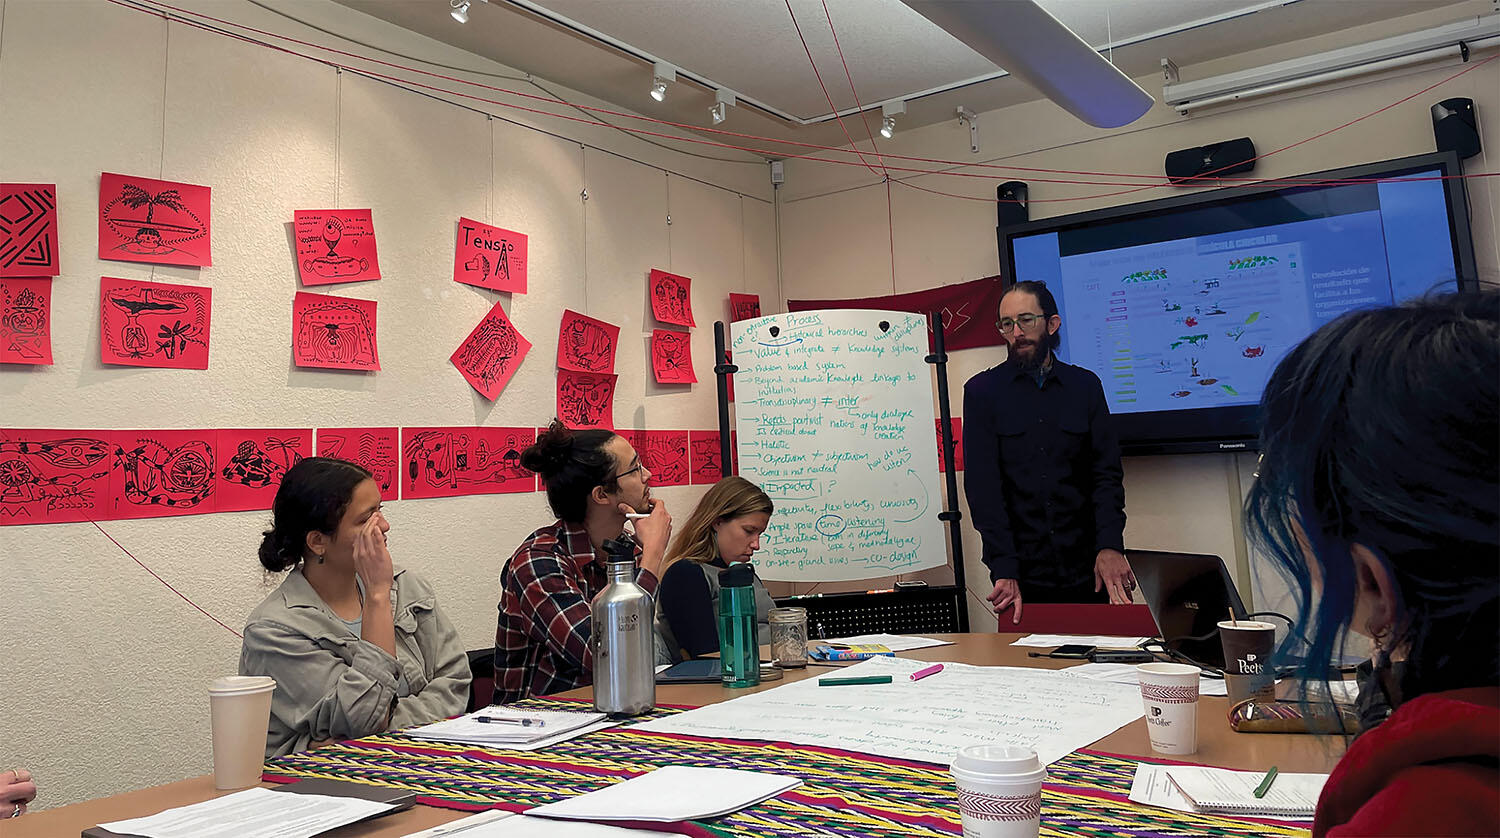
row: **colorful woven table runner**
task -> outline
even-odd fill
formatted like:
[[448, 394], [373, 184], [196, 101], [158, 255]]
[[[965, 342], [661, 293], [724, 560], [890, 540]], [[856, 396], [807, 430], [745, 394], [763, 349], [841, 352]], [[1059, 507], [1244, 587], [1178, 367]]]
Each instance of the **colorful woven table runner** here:
[[[700, 835], [761, 837], [814, 835], [880, 838], [951, 838], [962, 834], [954, 784], [946, 766], [787, 743], [720, 740], [673, 734], [655, 734], [619, 727], [591, 733], [536, 751], [504, 750], [422, 741], [395, 731], [274, 759], [266, 765], [265, 779], [278, 783], [320, 777], [412, 790], [425, 805], [472, 811], [496, 808], [517, 811], [591, 791], [664, 765], [729, 768], [797, 776], [805, 783], [795, 790], [722, 818], [694, 824], [686, 831]], [[1306, 835], [1306, 831], [1279, 822], [1239, 820], [1139, 806], [1126, 799], [1138, 759], [1082, 750], [1050, 765], [1043, 793], [1042, 836], [1213, 836], [1217, 838]], [[583, 710], [587, 703], [540, 697], [516, 703], [516, 709]], [[641, 721], [675, 713], [681, 709], [659, 708]]]

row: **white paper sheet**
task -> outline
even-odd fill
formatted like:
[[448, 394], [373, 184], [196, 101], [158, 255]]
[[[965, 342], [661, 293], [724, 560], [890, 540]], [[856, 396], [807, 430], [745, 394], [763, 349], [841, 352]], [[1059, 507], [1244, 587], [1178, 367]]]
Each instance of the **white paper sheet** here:
[[942, 672], [914, 682], [908, 676], [929, 662], [879, 656], [842, 669], [837, 676], [892, 675], [891, 684], [820, 687], [813, 678], [641, 724], [635, 729], [735, 739], [775, 740], [832, 747], [948, 765], [959, 748], [977, 743], [1003, 743], [1034, 748], [1046, 764], [1105, 736], [1144, 714], [1138, 687], [1066, 676], [1059, 672], [1018, 667], [983, 667], [947, 662]]
[[1032, 634], [1013, 641], [1012, 646], [1047, 648], [1073, 644], [1111, 648], [1134, 649], [1152, 638], [1146, 637], [1135, 637], [1091, 635]]
[[[1179, 772], [1184, 767], [1139, 763], [1128, 797], [1132, 802], [1184, 812], [1194, 812], [1198, 811], [1173, 782], [1169, 776], [1168, 769]], [[1311, 818], [1277, 815], [1273, 819], [1307, 823]]]
[[352, 798], [282, 792], [256, 787], [215, 799], [164, 811], [155, 815], [100, 824], [104, 828], [114, 832], [151, 838], [309, 838], [330, 830], [394, 808], [391, 804]]
[[953, 642], [915, 635], [867, 634], [853, 637], [813, 640], [811, 644], [841, 644], [845, 645], [864, 644], [881, 644], [896, 652], [949, 645], [953, 645]]
[[663, 838], [664, 832], [634, 829], [584, 821], [567, 821], [546, 819], [493, 810], [461, 819], [438, 827], [410, 834], [404, 838]]
[[1166, 766], [1165, 771], [1185, 798], [1195, 803], [1198, 811], [1221, 811], [1250, 816], [1311, 818], [1329, 774], [1316, 773], [1279, 773], [1263, 797], [1257, 798], [1252, 794], [1264, 779], [1264, 773], [1241, 771], [1203, 766]]
[[530, 809], [526, 812], [530, 816], [579, 820], [621, 820], [655, 822], [676, 822], [716, 817], [737, 811], [801, 785], [801, 780], [795, 777], [740, 770], [681, 766], [664, 766], [646, 774], [587, 793]]
[[[437, 741], [521, 750], [531, 750], [565, 740], [612, 724], [603, 713], [562, 711], [518, 711], [505, 707], [492, 706], [455, 718], [410, 729], [407, 733], [415, 738]], [[480, 723], [476, 720], [481, 717], [514, 718], [537, 722], [537, 726]]]
[[[1139, 675], [1135, 664], [1111, 663], [1086, 663], [1067, 668], [1059, 671], [1067, 674], [1085, 678], [1119, 684], [1139, 685]], [[1200, 678], [1200, 696], [1227, 696], [1227, 686], [1223, 678], [1212, 678], [1204, 676]]]

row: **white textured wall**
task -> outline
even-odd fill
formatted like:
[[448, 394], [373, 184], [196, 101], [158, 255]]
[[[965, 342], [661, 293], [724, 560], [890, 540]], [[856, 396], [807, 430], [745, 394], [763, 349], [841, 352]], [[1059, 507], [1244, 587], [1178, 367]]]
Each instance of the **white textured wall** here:
[[[864, 168], [790, 161], [780, 198], [783, 290], [788, 299], [856, 297], [913, 291], [998, 273], [993, 180], [921, 175], [915, 185], [983, 200], [937, 196], [896, 183], [888, 187]], [[1356, 81], [1185, 118], [1161, 104], [1128, 128], [1109, 131], [1090, 128], [1044, 100], [979, 114], [981, 153], [970, 154], [968, 128], [953, 121], [914, 130], [899, 130], [880, 150], [905, 155], [1023, 167], [1159, 174], [1167, 151], [1249, 135], [1261, 154], [1291, 144], [1395, 102], [1463, 68], [1451, 63]], [[1224, 556], [1246, 597], [1281, 604], [1285, 583], [1246, 550], [1239, 522], [1243, 480], [1253, 471], [1254, 455], [1201, 454], [1126, 459], [1127, 546], [1209, 553]], [[1495, 172], [1500, 138], [1500, 64], [1496, 62], [1352, 127], [1259, 161], [1256, 177], [1291, 175], [1433, 151], [1429, 105], [1441, 99], [1462, 95], [1475, 99], [1487, 152], [1465, 162], [1467, 172]], [[1488, 11], [1489, 3], [1468, 3], [1346, 32], [1183, 69], [1183, 79], [1194, 79], [1437, 25]], [[1036, 219], [1174, 194], [1169, 188], [1098, 198], [1121, 187], [1049, 183], [1042, 179], [1090, 178], [1015, 171], [1004, 178], [1030, 181], [1031, 218]], [[1496, 226], [1500, 188], [1491, 178], [1468, 181], [1476, 254], [1482, 276], [1494, 279], [1500, 262]], [[963, 538], [973, 627], [995, 626], [982, 597], [990, 589], [987, 570], [979, 563], [979, 538], [966, 519]], [[949, 379], [955, 414], [961, 413], [962, 385], [970, 376], [1003, 360], [1001, 349], [985, 348], [950, 353]], [[790, 585], [789, 591], [827, 591], [884, 586], [880, 580], [853, 584]], [[938, 585], [952, 582], [952, 569], [943, 568], [912, 575]], [[1155, 95], [1161, 92], [1159, 77], [1136, 80]], [[994, 175], [1007, 173], [970, 168], [962, 171]], [[967, 520], [967, 499], [959, 501]]]
[[[0, 0], [0, 180], [58, 183], [63, 275], [54, 282], [53, 367], [0, 367], [0, 427], [165, 428], [390, 425], [540, 425], [552, 416], [557, 328], [565, 307], [622, 325], [615, 416], [620, 427], [711, 428], [717, 424], [710, 358], [713, 320], [724, 318], [727, 291], [759, 292], [767, 311], [779, 310], [774, 208], [764, 162], [714, 163], [649, 146], [614, 131], [496, 111], [502, 118], [94, 0]], [[52, 806], [205, 773], [211, 768], [205, 687], [211, 678], [236, 671], [240, 640], [190, 608], [87, 524], [0, 527], [0, 650], [0, 765], [30, 765], [43, 786], [39, 805]], [[372, 374], [300, 370], [289, 362], [290, 303], [298, 287], [287, 228], [294, 209], [373, 208], [383, 279], [333, 288], [332, 293], [379, 300], [382, 371]], [[469, 649], [492, 645], [499, 568], [526, 532], [551, 519], [541, 493], [389, 503], [393, 555], [431, 578]], [[236, 628], [269, 589], [254, 557], [266, 512], [107, 522], [103, 527], [146, 564], [213, 614]], [[97, 190], [101, 170], [212, 185], [215, 265], [204, 270], [155, 267], [96, 260]], [[99, 362], [98, 281], [105, 275], [210, 285], [214, 290], [213, 339], [207, 372], [105, 367]], [[698, 386], [661, 388], [646, 382], [647, 270], [667, 267], [694, 278]], [[456, 221], [462, 215], [530, 234], [529, 293], [512, 297], [457, 284], [450, 279]], [[534, 347], [496, 404], [474, 393], [447, 358], [497, 298]], [[321, 0], [274, 4], [325, 28], [405, 53], [495, 72], [510, 72]], [[218, 16], [324, 43], [336, 42], [240, 0], [192, 3]], [[657, 492], [684, 517], [701, 490], [682, 487]]]

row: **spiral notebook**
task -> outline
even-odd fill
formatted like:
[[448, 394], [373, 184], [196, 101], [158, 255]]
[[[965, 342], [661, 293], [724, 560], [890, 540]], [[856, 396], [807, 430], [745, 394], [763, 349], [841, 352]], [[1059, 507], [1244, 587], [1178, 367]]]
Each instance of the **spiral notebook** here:
[[1328, 775], [1311, 773], [1278, 773], [1271, 787], [1262, 798], [1255, 797], [1254, 792], [1266, 775], [1262, 772], [1248, 772], [1198, 766], [1171, 766], [1165, 770], [1169, 778], [1186, 799], [1200, 812], [1234, 815], [1306, 818], [1312, 817]]

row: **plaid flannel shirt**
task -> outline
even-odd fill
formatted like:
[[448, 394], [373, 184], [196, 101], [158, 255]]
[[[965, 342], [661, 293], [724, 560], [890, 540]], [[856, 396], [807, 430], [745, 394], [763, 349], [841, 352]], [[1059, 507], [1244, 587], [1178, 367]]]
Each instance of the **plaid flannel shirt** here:
[[[547, 695], [592, 684], [591, 601], [607, 584], [607, 573], [595, 555], [584, 527], [559, 520], [534, 532], [523, 542], [502, 571], [494, 670], [495, 679], [494, 704], [504, 704], [534, 695]], [[639, 572], [637, 583], [654, 596], [658, 581], [652, 573]]]

